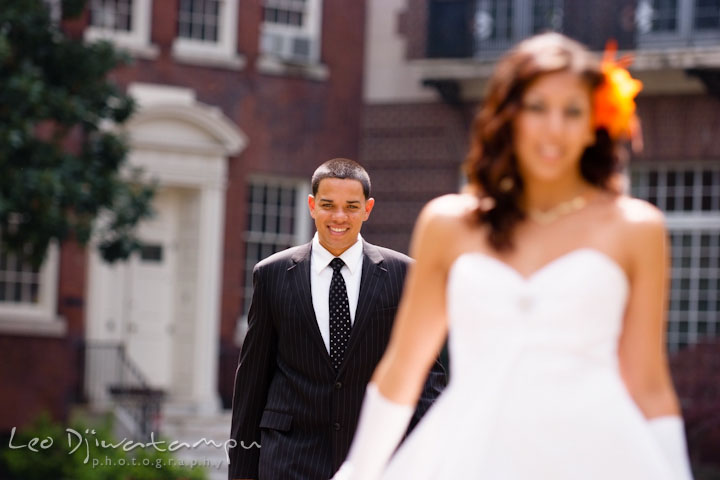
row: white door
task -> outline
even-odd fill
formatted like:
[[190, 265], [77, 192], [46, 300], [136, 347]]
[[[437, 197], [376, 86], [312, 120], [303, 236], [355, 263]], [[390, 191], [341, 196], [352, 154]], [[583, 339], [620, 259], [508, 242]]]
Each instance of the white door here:
[[176, 244], [178, 208], [176, 195], [169, 189], [159, 189], [152, 204], [155, 211], [154, 217], [141, 223], [138, 234], [143, 246], [140, 252], [134, 253], [127, 266], [123, 291], [126, 295], [122, 330], [127, 353], [134, 364], [138, 366], [152, 387], [170, 389], [172, 377], [174, 299], [176, 282]]

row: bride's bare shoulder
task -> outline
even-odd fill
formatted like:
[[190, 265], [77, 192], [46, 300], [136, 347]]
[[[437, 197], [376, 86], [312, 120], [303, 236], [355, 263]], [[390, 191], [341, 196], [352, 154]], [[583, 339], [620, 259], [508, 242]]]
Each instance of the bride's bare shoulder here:
[[411, 244], [411, 256], [417, 258], [434, 259], [439, 260], [439, 265], [446, 265], [458, 247], [458, 240], [468, 238], [477, 224], [474, 220], [479, 204], [477, 198], [470, 194], [461, 193], [444, 195], [436, 198], [427, 203], [420, 213], [417, 220]]
[[620, 226], [633, 231], [639, 229], [651, 229], [664, 228], [665, 221], [663, 212], [647, 201], [624, 195], [617, 195], [609, 205], [611, 209], [614, 213], [614, 217]]
[[427, 203], [420, 215], [443, 221], [458, 222], [466, 222], [469, 217], [480, 207], [479, 200], [475, 195], [467, 193], [461, 193], [457, 194], [449, 194], [438, 197]]
[[652, 246], [661, 246], [666, 240], [667, 232], [663, 212], [653, 205], [643, 200], [623, 195], [619, 195], [610, 205], [610, 209], [613, 213], [611, 217], [614, 221], [611, 223], [615, 228], [623, 245], [635, 252], [641, 252], [647, 250]]

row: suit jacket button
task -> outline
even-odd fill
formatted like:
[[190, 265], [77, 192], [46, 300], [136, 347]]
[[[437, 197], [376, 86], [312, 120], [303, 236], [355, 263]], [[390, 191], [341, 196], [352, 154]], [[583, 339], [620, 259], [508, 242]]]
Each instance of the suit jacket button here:
[[334, 430], [338, 431], [342, 428], [341, 427], [340, 423], [335, 422], [333, 426]]
[[337, 382], [334, 384], [334, 388], [337, 390], [340, 390], [342, 388], [342, 384], [341, 382]]

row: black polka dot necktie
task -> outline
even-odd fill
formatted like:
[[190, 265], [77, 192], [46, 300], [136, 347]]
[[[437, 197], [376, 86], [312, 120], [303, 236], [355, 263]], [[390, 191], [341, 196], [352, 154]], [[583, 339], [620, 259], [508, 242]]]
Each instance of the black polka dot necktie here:
[[346, 285], [340, 269], [346, 264], [339, 258], [334, 258], [330, 263], [333, 273], [329, 293], [329, 315], [330, 337], [330, 354], [333, 365], [337, 372], [343, 360], [345, 351], [350, 337], [351, 325], [351, 320]]

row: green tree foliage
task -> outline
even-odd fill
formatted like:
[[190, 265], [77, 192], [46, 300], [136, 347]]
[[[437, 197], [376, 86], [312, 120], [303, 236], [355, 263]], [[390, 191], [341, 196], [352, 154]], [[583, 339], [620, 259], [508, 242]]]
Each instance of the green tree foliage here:
[[[127, 154], [127, 147], [122, 137], [106, 127], [123, 123], [134, 111], [133, 101], [107, 79], [107, 73], [128, 60], [108, 42], [84, 43], [80, 40], [69, 38], [52, 21], [44, 0], [2, 0], [0, 13], [0, 248], [24, 254], [37, 264], [41, 261], [50, 241], [73, 238], [85, 245], [92, 237], [97, 239], [102, 256], [109, 262], [125, 258], [139, 246], [132, 229], [140, 219], [149, 215], [153, 188], [141, 182], [139, 172], [120, 174]], [[85, 0], [63, 0], [63, 16], [77, 15], [83, 11]]]

